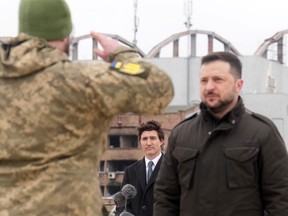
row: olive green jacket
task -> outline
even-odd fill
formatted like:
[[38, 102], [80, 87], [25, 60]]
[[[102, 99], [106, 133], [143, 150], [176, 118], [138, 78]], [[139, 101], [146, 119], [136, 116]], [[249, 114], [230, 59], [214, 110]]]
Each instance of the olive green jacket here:
[[101, 216], [102, 199], [97, 176], [99, 160], [105, 149], [107, 135], [112, 119], [115, 115], [130, 112], [141, 114], [159, 114], [166, 108], [173, 96], [173, 87], [170, 78], [159, 68], [138, 58], [136, 52], [121, 46], [110, 55], [110, 61], [117, 61], [118, 65], [97, 61], [70, 62], [65, 53], [51, 47], [44, 41], [21, 34], [0, 44], [0, 173], [0, 215], [11, 216]]
[[247, 110], [240, 98], [236, 107], [231, 111], [220, 121], [214, 118], [203, 104], [201, 104], [201, 111], [176, 126], [170, 134], [168, 144], [154, 188], [154, 216], [265, 216], [264, 211], [270, 216], [288, 216], [288, 156], [284, 142], [273, 122], [265, 117]]

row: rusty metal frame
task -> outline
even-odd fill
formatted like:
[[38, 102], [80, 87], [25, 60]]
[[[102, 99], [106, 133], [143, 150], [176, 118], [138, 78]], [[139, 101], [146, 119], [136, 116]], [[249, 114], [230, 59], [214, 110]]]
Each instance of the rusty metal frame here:
[[282, 31], [280, 31], [274, 34], [273, 36], [266, 39], [264, 41], [258, 48], [255, 52], [254, 55], [263, 56], [261, 57], [267, 58], [268, 56], [269, 47], [274, 44], [277, 44], [277, 61], [282, 64], [284, 64], [284, 46], [285, 46], [284, 42], [284, 38], [287, 33], [288, 35], [288, 29]]
[[150, 52], [147, 55], [148, 58], [159, 58], [160, 56], [161, 49], [171, 43], [173, 43], [173, 57], [179, 57], [179, 40], [181, 37], [188, 36], [190, 35], [191, 39], [191, 56], [196, 56], [196, 40], [197, 34], [202, 34], [207, 35], [208, 39], [208, 53], [214, 52], [213, 51], [213, 43], [214, 39], [215, 39], [222, 43], [225, 51], [229, 51], [237, 55], [241, 55], [239, 51], [227, 40], [215, 33], [210, 31], [200, 30], [188, 30], [186, 31], [174, 34], [161, 42], [152, 48]]

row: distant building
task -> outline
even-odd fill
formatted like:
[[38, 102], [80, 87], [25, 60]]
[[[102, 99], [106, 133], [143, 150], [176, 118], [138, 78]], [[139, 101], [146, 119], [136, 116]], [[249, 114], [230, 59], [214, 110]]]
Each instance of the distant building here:
[[138, 141], [137, 132], [137, 128], [141, 122], [145, 122], [152, 119], [161, 122], [165, 135], [165, 142], [164, 149], [166, 148], [168, 139], [172, 128], [181, 121], [190, 115], [198, 109], [198, 104], [187, 106], [170, 106], [164, 114], [155, 116], [142, 116], [131, 114], [126, 114], [115, 117], [112, 124], [109, 132], [106, 150], [101, 159], [99, 170], [99, 179], [105, 205], [106, 205], [107, 209], [111, 210], [114, 204], [112, 199], [112, 195], [121, 190], [121, 184], [125, 168], [138, 160], [143, 158], [143, 154]]

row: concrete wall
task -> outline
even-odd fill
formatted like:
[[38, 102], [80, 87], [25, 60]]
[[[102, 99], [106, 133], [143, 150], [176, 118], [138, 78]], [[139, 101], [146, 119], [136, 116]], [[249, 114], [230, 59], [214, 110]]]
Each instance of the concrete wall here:
[[271, 94], [267, 93], [256, 93], [254, 94], [248, 93], [242, 95], [245, 104], [247, 108], [253, 111], [264, 115], [268, 117], [274, 122], [283, 138], [284, 138], [287, 148], [288, 146], [288, 114], [287, 116], [288, 110], [288, 95], [286, 94], [275, 93]]

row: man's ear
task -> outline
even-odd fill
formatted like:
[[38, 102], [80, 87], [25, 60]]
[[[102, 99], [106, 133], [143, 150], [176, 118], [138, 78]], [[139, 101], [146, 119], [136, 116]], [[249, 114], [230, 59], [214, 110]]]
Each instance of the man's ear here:
[[239, 93], [240, 93], [242, 89], [243, 85], [243, 81], [244, 83], [243, 79], [238, 79], [236, 85], [237, 89], [236, 89], [238, 94]]

